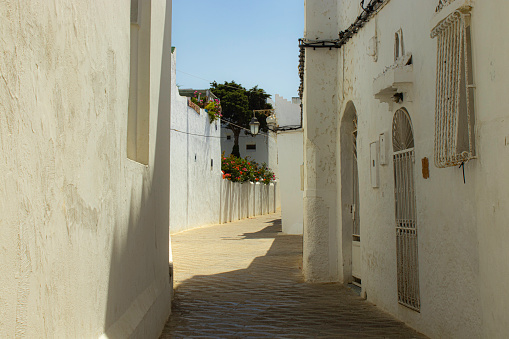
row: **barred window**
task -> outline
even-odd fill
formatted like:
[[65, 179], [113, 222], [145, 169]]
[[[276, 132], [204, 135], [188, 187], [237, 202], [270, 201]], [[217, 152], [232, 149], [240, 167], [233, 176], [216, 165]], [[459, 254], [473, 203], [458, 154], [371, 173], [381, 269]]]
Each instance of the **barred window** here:
[[436, 105], [435, 110], [435, 165], [441, 168], [459, 165], [475, 157], [474, 146], [474, 123], [472, 71], [471, 50], [470, 15], [467, 10], [457, 10], [442, 21], [432, 30], [431, 37], [437, 39]]

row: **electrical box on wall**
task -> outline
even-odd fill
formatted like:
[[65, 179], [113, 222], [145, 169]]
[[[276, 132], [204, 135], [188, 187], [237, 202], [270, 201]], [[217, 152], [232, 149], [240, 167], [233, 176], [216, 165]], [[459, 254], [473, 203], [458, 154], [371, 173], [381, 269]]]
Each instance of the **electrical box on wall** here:
[[379, 147], [378, 143], [380, 142], [376, 141], [370, 144], [370, 168], [371, 184], [373, 188], [378, 188], [379, 186]]
[[387, 165], [387, 146], [386, 137], [387, 133], [381, 133], [379, 136], [379, 161], [380, 165]]

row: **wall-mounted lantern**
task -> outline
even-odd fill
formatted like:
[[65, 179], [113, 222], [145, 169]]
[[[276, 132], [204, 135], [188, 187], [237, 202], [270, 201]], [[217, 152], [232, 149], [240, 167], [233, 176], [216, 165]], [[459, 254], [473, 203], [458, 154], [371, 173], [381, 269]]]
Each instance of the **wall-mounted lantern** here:
[[259, 128], [260, 124], [255, 116], [254, 115], [250, 122], [250, 128], [251, 134], [256, 135], [258, 134], [259, 130]]

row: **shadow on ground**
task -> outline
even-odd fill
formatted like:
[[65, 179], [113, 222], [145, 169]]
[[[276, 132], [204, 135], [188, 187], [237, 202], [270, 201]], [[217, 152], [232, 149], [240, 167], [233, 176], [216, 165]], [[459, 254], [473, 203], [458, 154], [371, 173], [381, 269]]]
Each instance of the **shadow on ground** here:
[[363, 300], [348, 289], [339, 284], [312, 284], [304, 283], [301, 272], [302, 254], [302, 236], [281, 234], [281, 221], [277, 219], [269, 222], [267, 226], [256, 232], [243, 234], [238, 237], [222, 238], [216, 241], [261, 239], [274, 238], [273, 244], [264, 256], [256, 257], [248, 268], [219, 274], [194, 276], [178, 285], [175, 296], [173, 312], [161, 338], [366, 338], [425, 338]]

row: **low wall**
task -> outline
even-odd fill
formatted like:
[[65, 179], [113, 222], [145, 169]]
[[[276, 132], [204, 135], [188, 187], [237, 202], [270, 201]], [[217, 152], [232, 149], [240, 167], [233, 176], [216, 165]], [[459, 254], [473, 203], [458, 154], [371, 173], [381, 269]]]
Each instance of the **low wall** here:
[[277, 183], [272, 183], [268, 185], [260, 183], [253, 183], [249, 182], [243, 183], [238, 183], [223, 179], [221, 183], [221, 208], [220, 223], [225, 223], [256, 216], [275, 212], [277, 207], [276, 188]]

